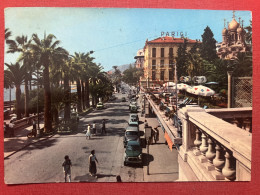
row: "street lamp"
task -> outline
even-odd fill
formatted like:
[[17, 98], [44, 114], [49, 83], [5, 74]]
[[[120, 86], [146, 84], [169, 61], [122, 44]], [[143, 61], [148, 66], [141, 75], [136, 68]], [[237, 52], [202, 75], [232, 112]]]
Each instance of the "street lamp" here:
[[39, 114], [39, 80], [38, 73], [39, 75], [38, 68], [37, 66], [37, 137], [40, 137], [40, 127], [39, 123], [40, 119]]

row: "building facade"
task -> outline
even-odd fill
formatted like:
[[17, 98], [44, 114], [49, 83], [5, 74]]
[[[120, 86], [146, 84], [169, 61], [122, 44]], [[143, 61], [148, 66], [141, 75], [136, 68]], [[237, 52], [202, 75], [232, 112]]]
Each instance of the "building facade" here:
[[135, 63], [135, 67], [138, 68], [143, 68], [144, 60], [144, 51], [144, 50], [142, 49], [138, 50], [138, 51], [135, 57], [133, 58], [136, 59]]
[[236, 21], [235, 16], [233, 13], [233, 18], [231, 22], [228, 25], [228, 30], [226, 27], [224, 21], [224, 28], [222, 31], [222, 42], [219, 47], [217, 51], [217, 54], [219, 58], [224, 59], [232, 59], [230, 60], [236, 59], [236, 56], [241, 52], [246, 52], [250, 50], [248, 45], [246, 44], [245, 40], [245, 36], [246, 32], [244, 29], [243, 24], [243, 20], [242, 22], [242, 26], [240, 23], [240, 19], [239, 17], [239, 22]]
[[[178, 38], [167, 36], [163, 37], [160, 37], [150, 41], [146, 40], [144, 48], [144, 63], [143, 67], [144, 69], [144, 76], [139, 80], [143, 88], [152, 88], [162, 86], [163, 83], [170, 81], [174, 81], [174, 64], [175, 60], [174, 60], [177, 56], [177, 52], [180, 45], [184, 43], [184, 38]], [[193, 46], [198, 41], [196, 40], [187, 39], [187, 51], [189, 51]]]

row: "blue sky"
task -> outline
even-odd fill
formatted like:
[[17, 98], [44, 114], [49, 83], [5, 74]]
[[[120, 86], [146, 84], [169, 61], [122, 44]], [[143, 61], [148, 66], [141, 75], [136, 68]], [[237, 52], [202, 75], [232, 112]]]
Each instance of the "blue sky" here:
[[[100, 63], [104, 68], [104, 70], [109, 70], [115, 65], [120, 65], [133, 63], [136, 52], [144, 46], [146, 39], [151, 40], [160, 37], [162, 31], [166, 32], [179, 31], [187, 32], [188, 39], [200, 39], [207, 25], [210, 27], [214, 34], [214, 38], [220, 43], [222, 40], [221, 32], [224, 26], [224, 20], [231, 22], [233, 14], [232, 10], [228, 11], [212, 10], [192, 10], [170, 9], [155, 9], [105, 8], [7, 8], [5, 11], [5, 27], [10, 29], [13, 35], [12, 40], [17, 36], [26, 35], [30, 38], [33, 33], [37, 33], [40, 38], [43, 38], [45, 30], [47, 34], [54, 34], [61, 42], [60, 46], [64, 47], [71, 55], [75, 52], [87, 52], [91, 50], [95, 51], [92, 55], [95, 59], [95, 63]], [[248, 26], [251, 15], [251, 11], [236, 11], [235, 14], [237, 22], [239, 16], [244, 22], [244, 26]], [[5, 54], [5, 63], [15, 62], [18, 56], [14, 54]]]

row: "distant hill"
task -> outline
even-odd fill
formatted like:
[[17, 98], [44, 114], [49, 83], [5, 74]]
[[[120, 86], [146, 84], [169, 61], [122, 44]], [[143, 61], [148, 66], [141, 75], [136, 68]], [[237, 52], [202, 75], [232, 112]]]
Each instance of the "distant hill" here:
[[[127, 69], [129, 68], [130, 64], [127, 64], [123, 65], [119, 65], [118, 68], [121, 72], [122, 73]], [[114, 72], [114, 69], [110, 69], [109, 71]], [[134, 63], [132, 63], [132, 67], [134, 67]]]

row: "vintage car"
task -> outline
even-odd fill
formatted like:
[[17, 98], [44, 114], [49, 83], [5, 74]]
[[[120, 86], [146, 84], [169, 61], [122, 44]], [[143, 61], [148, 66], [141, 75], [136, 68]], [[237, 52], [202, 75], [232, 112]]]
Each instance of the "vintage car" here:
[[141, 148], [139, 140], [136, 140], [132, 141], [128, 141], [128, 143], [127, 143], [124, 155], [124, 165], [126, 166], [128, 164], [138, 164], [142, 165], [142, 146]]

